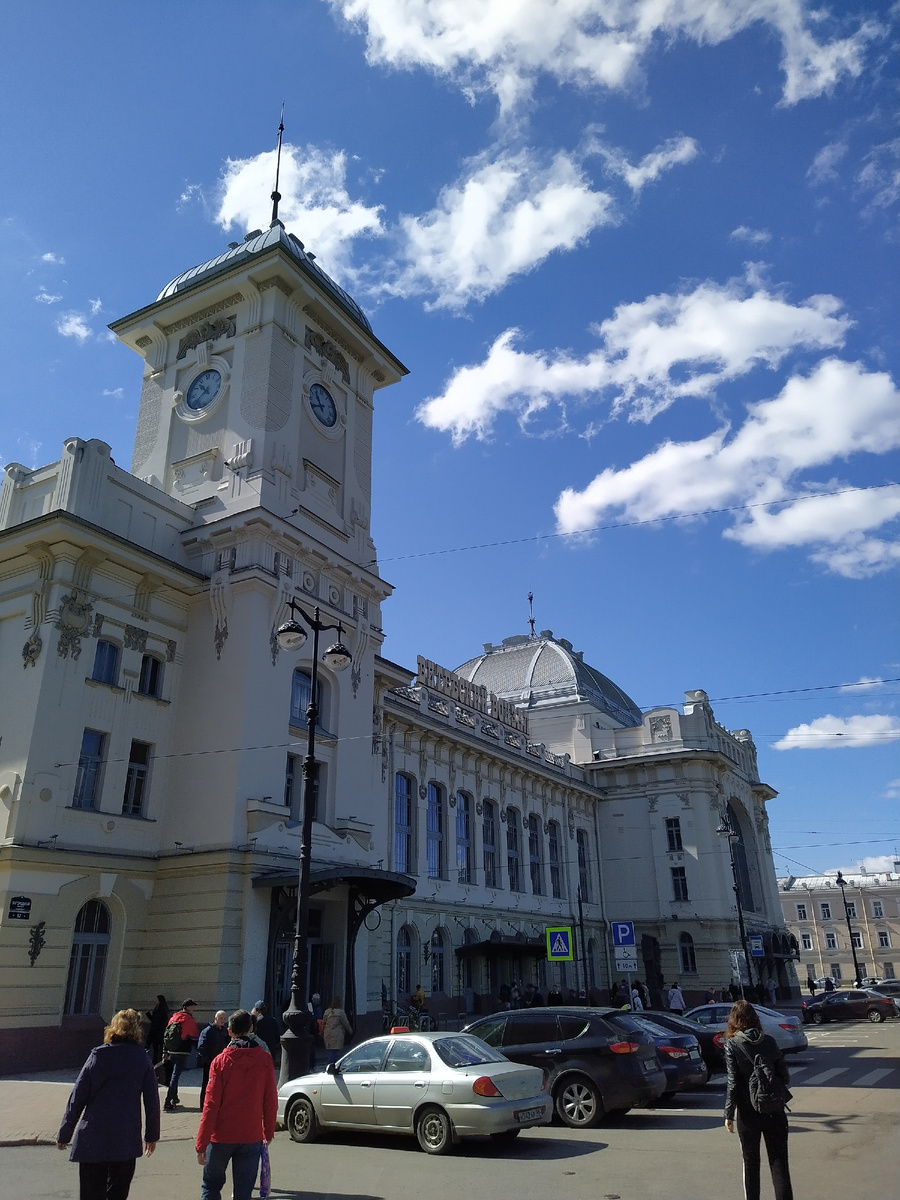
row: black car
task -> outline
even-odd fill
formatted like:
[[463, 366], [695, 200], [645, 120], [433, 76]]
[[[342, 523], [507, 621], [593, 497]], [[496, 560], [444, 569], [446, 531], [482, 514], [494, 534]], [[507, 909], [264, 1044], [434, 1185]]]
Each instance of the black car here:
[[897, 1016], [897, 1010], [891, 998], [870, 990], [850, 990], [829, 993], [816, 1000], [805, 1001], [802, 1012], [804, 1023], [821, 1024], [832, 1020], [867, 1019], [875, 1023]]
[[707, 1068], [709, 1075], [724, 1072], [725, 1068], [724, 1057], [724, 1032], [708, 1027], [676, 1014], [649, 1009], [643, 1014], [652, 1022], [675, 1033], [692, 1034], [698, 1040], [702, 1056]]
[[469, 1024], [464, 1031], [478, 1037], [513, 1061], [542, 1067], [548, 1074], [548, 1085], [559, 1119], [572, 1128], [592, 1128], [609, 1114], [627, 1112], [631, 1107], [652, 1102], [668, 1088], [666, 1076], [659, 1062], [652, 1037], [642, 1030], [624, 1031], [608, 1020], [621, 1010], [601, 1008], [560, 1007], [510, 1011], [489, 1016]]
[[621, 1011], [615, 1015], [609, 1015], [606, 1019], [628, 1036], [634, 1031], [644, 1031], [653, 1038], [657, 1054], [667, 1080], [664, 1096], [669, 1097], [680, 1091], [692, 1090], [704, 1086], [708, 1079], [709, 1073], [702, 1056], [697, 1036], [692, 1033], [676, 1033], [655, 1023], [651, 1017], [641, 1012]]

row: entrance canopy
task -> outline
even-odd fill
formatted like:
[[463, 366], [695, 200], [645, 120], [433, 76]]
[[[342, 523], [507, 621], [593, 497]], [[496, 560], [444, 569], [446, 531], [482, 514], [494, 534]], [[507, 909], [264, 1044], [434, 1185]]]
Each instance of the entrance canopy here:
[[[414, 895], [416, 888], [416, 880], [408, 875], [350, 864], [337, 864], [310, 870], [310, 894], [314, 895], [342, 885], [353, 887], [357, 893], [378, 904]], [[298, 887], [298, 868], [286, 868], [263, 873], [253, 878], [253, 888]]]

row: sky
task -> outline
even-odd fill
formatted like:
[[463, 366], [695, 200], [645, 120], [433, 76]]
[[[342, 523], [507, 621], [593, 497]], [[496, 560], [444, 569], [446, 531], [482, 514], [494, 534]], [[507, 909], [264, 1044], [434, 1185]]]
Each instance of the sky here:
[[402, 383], [376, 395], [373, 527], [382, 574], [396, 589], [383, 611], [387, 657], [414, 668], [417, 653], [452, 668], [509, 635], [527, 633], [531, 591], [537, 628], [568, 639], [643, 708], [683, 702], [685, 689], [705, 688], [722, 725], [752, 730], [763, 779], [780, 792], [768, 809], [778, 874], [888, 867], [900, 849], [900, 749], [898, 316], [900, 171], [897, 4], [746, 0], [196, 0], [192, 3], [8, 0], [0, 6], [0, 349], [0, 462], [34, 467], [57, 459], [66, 436], [102, 437], [122, 466], [130, 464], [142, 363], [109, 334], [107, 323], [152, 301], [168, 280], [269, 221], [277, 122], [285, 104], [280, 217], [367, 311], [377, 335], [411, 370]]

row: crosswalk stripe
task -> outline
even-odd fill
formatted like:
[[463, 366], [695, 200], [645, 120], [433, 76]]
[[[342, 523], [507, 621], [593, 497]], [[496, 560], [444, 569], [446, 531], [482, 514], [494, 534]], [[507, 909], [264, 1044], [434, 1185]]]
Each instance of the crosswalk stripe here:
[[825, 1071], [809, 1079], [803, 1081], [803, 1086], [816, 1086], [846, 1072], [849, 1068], [833, 1068]]
[[874, 1085], [877, 1082], [892, 1073], [893, 1068], [884, 1068], [871, 1071], [870, 1073], [856, 1080], [852, 1085], [858, 1087], [865, 1087]]

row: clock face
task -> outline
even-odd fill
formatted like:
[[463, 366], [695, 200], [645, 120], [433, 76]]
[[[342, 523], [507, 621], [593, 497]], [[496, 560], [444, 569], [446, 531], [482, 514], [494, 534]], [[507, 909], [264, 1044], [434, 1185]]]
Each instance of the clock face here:
[[222, 384], [222, 374], [214, 368], [209, 368], [200, 373], [190, 384], [185, 397], [185, 404], [188, 409], [195, 411], [203, 410], [210, 405], [220, 392]]
[[310, 386], [309, 399], [310, 407], [318, 420], [325, 426], [331, 428], [337, 423], [337, 411], [335, 403], [331, 395], [323, 385], [317, 383]]

